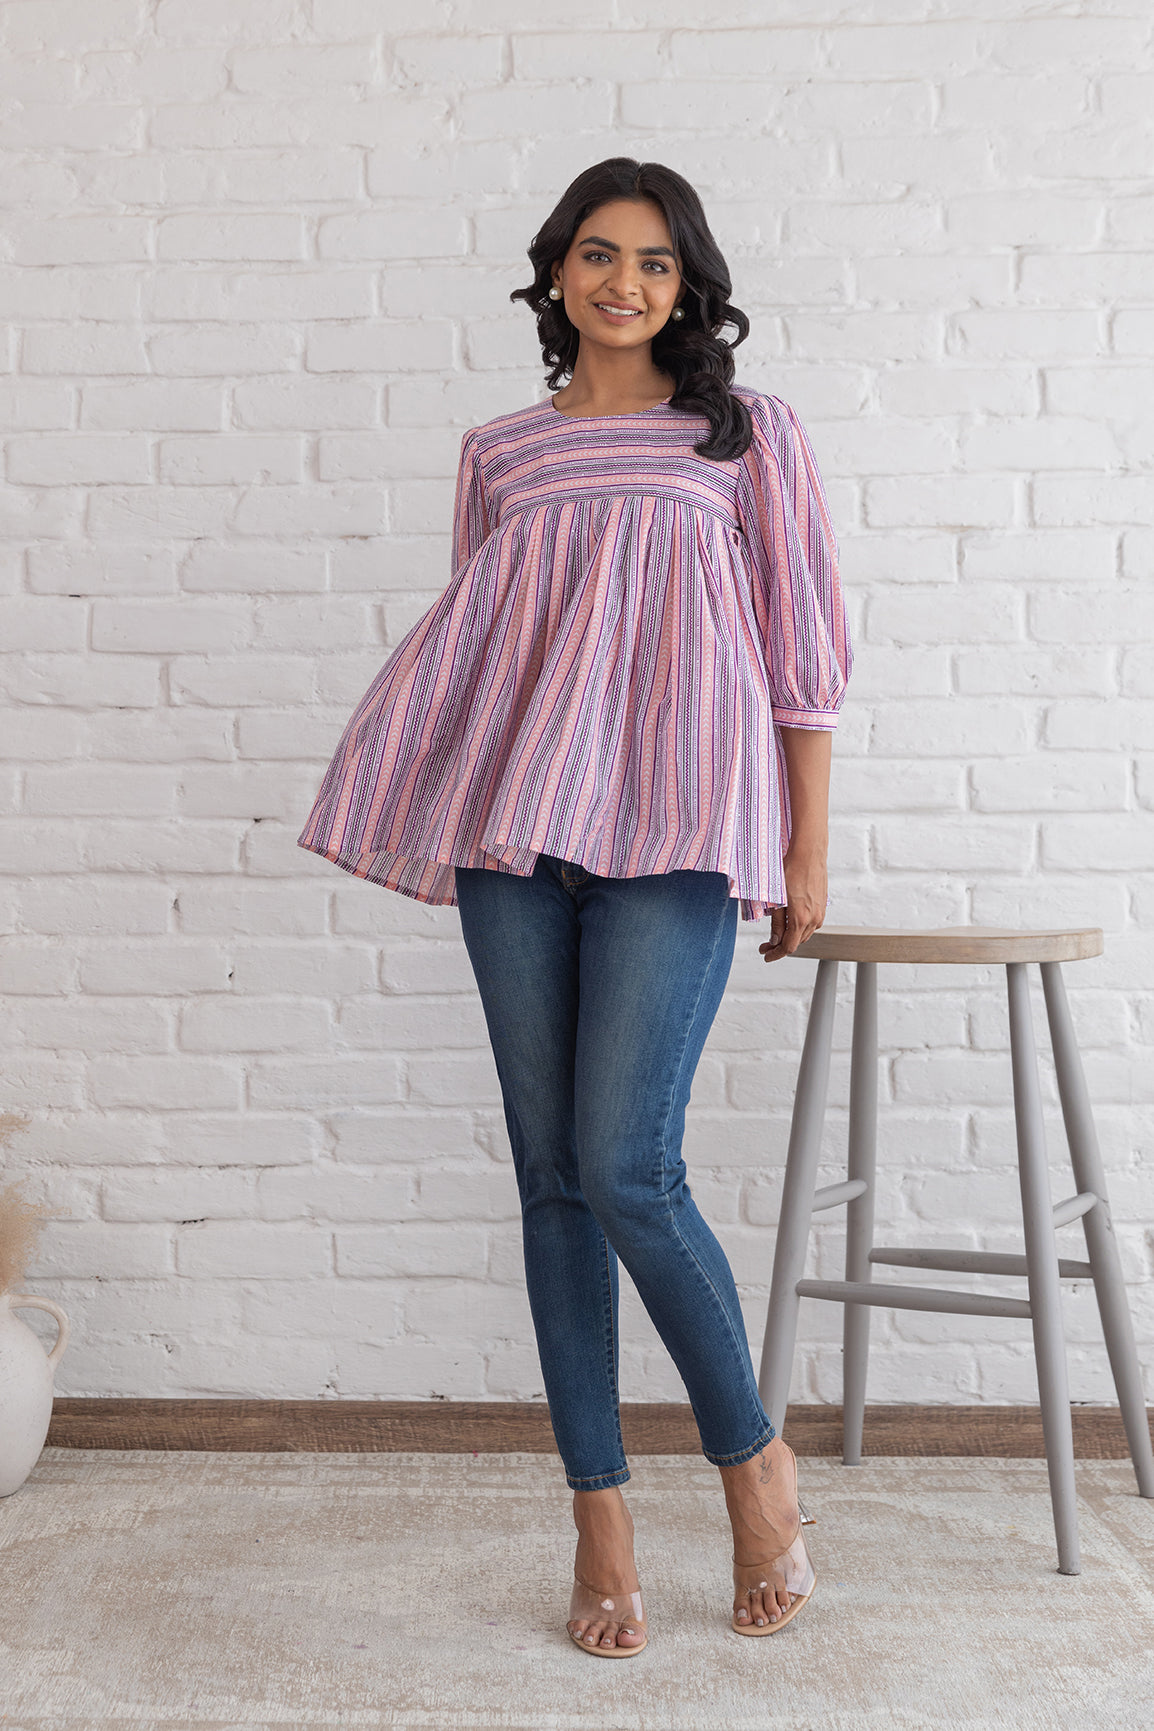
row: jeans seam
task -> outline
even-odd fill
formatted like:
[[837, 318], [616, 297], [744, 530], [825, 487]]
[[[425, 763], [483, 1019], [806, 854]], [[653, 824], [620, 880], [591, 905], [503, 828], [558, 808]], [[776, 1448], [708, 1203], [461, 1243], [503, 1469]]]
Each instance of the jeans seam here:
[[[620, 1399], [614, 1359], [615, 1318], [613, 1314], [612, 1283], [609, 1261], [610, 1247], [604, 1231], [600, 1228], [604, 1248], [603, 1263], [605, 1281], [604, 1295], [606, 1331], [607, 1365], [610, 1386], [612, 1390], [617, 1441], [623, 1468], [614, 1470], [625, 1470], [625, 1454], [620, 1421]], [[603, 1477], [608, 1475], [600, 1474], [593, 1477]]]
[[731, 1454], [723, 1455], [703, 1451], [712, 1464], [719, 1465], [730, 1464], [743, 1461], [751, 1458], [776, 1437], [776, 1432], [771, 1422], [764, 1434], [752, 1445], [746, 1449], [735, 1451]]
[[[603, 1230], [598, 1224], [603, 1246], [603, 1319], [608, 1381], [612, 1394], [613, 1412], [618, 1450], [622, 1465], [608, 1472], [585, 1476], [580, 1482], [598, 1481], [629, 1476], [620, 1421], [620, 1391], [615, 1365], [616, 1318], [614, 1314], [612, 1277], [610, 1263], [611, 1247]], [[562, 884], [574, 899], [590, 875], [574, 862], [559, 861]]]

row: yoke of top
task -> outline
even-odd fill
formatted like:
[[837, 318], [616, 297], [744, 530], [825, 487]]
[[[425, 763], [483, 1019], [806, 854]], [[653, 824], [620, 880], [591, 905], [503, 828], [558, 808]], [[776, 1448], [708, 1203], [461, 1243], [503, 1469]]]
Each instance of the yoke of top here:
[[473, 428], [463, 436], [453, 511], [453, 576], [446, 590], [395, 649], [353, 713], [330, 764], [299, 843], [356, 875], [431, 903], [455, 902], [454, 870], [464, 865], [527, 875], [541, 852], [568, 859], [599, 875], [626, 876], [683, 869], [724, 871], [747, 920], [785, 902], [782, 855], [789, 838], [789, 800], [778, 728], [834, 728], [852, 664], [832, 524], [813, 452], [794, 410], [778, 398], [735, 385], [751, 414], [754, 442], [740, 458], [718, 463], [693, 451], [709, 432], [708, 419], [662, 405], [631, 415], [575, 419], [542, 402]]
[[[569, 499], [658, 497], [711, 513], [735, 531], [740, 528], [736, 497], [739, 463], [722, 464], [699, 457], [686, 442], [685, 418], [660, 414], [666, 404], [633, 416], [578, 419], [551, 410], [552, 418], [536, 416], [511, 428], [505, 437], [483, 439], [484, 428], [468, 436], [470, 483], [480, 489], [484, 522], [501, 523], [516, 511]], [[473, 540], [467, 537], [465, 555], [473, 551]], [[569, 428], [555, 424], [568, 420]]]

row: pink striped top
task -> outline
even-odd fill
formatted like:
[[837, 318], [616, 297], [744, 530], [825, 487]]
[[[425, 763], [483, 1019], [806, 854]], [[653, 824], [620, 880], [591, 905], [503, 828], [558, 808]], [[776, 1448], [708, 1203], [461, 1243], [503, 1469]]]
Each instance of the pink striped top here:
[[348, 720], [298, 843], [355, 875], [429, 903], [452, 904], [457, 864], [529, 875], [540, 852], [572, 861], [599, 875], [624, 877], [683, 869], [724, 871], [747, 920], [785, 902], [782, 856], [790, 827], [779, 727], [834, 728], [852, 663], [838, 572], [837, 545], [813, 451], [795, 412], [778, 397], [733, 385], [752, 413], [753, 443], [742, 458], [720, 463], [692, 451], [708, 432], [707, 419], [663, 404], [629, 415], [573, 418], [545, 402], [493, 419], [463, 436], [454, 508], [452, 581], [388, 659]]

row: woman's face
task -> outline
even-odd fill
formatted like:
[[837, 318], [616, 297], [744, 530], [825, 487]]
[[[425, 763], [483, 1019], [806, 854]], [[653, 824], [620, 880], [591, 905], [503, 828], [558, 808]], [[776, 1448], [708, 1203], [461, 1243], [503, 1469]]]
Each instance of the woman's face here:
[[616, 349], [637, 347], [650, 342], [668, 320], [682, 292], [682, 280], [674, 254], [672, 237], [660, 208], [652, 202], [621, 199], [600, 205], [579, 225], [564, 260], [553, 265], [552, 282], [563, 289], [565, 312], [584, 340]]

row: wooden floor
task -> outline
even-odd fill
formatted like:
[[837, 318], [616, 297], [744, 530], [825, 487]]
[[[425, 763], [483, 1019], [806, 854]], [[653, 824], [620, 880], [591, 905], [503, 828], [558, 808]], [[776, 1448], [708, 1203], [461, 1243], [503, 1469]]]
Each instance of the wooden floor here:
[[[59, 1397], [55, 1402], [47, 1444], [54, 1447], [269, 1452], [555, 1452], [546, 1406], [536, 1403], [474, 1402], [387, 1402], [342, 1400], [132, 1399]], [[879, 1405], [866, 1407], [864, 1453], [874, 1456], [959, 1456], [1039, 1458], [1045, 1455], [1039, 1408], [1003, 1406]], [[698, 1454], [701, 1444], [688, 1404], [628, 1403], [620, 1408], [625, 1446], [628, 1454]], [[783, 1432], [798, 1455], [835, 1457], [841, 1453], [841, 1408], [827, 1405], [792, 1405]], [[1129, 1454], [1117, 1407], [1073, 1406], [1074, 1450], [1081, 1459], [1123, 1459]]]

